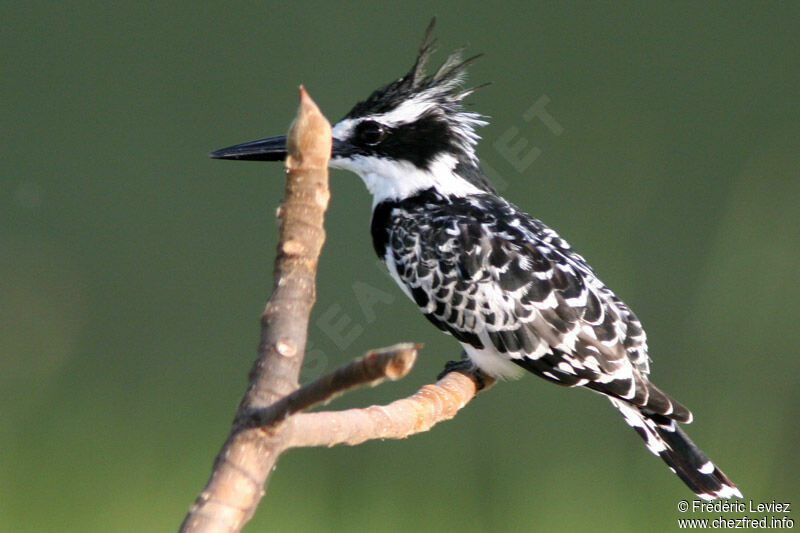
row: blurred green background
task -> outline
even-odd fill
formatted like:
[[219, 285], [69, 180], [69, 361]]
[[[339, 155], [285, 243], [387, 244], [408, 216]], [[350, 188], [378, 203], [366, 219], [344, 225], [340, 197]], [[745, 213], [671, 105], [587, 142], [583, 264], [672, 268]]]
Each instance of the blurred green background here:
[[[259, 315], [269, 291], [276, 234], [275, 211], [283, 192], [281, 166], [208, 160], [209, 150], [285, 131], [296, 109], [298, 83], [304, 83], [325, 113], [336, 121], [357, 99], [408, 71], [430, 16], [438, 15], [439, 56], [465, 43], [469, 53], [486, 53], [471, 69], [471, 83], [493, 82], [470, 97], [475, 109], [492, 117], [479, 151], [508, 198], [554, 227], [587, 257], [608, 284], [635, 309], [649, 331], [654, 380], [696, 412], [689, 433], [737, 483], [748, 499], [800, 502], [798, 332], [800, 213], [800, 10], [797, 3], [629, 4], [504, 4], [407, 1], [397, 5], [378, 3], [105, 3], [3, 2], [2, 7], [2, 175], [0, 179], [0, 531], [174, 531], [206, 479], [242, 393], [257, 344]], [[368, 531], [673, 530], [679, 517], [677, 502], [692, 496], [601, 398], [528, 377], [491, 388], [453, 420], [409, 440], [290, 452], [281, 458], [249, 531]], [[335, 171], [305, 377], [316, 377], [371, 348], [407, 340], [427, 343], [417, 367], [406, 380], [351, 394], [331, 405], [336, 408], [390, 401], [429, 381], [459, 351], [454, 341], [434, 331], [375, 262], [368, 233], [371, 200], [356, 176]], [[542, 97], [562, 134], [523, 114]], [[509, 145], [517, 145], [519, 161], [509, 156]]]

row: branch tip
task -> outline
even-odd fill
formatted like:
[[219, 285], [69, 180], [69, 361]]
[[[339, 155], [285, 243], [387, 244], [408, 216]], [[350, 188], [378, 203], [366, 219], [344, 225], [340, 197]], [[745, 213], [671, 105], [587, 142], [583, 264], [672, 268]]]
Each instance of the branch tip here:
[[299, 88], [300, 102], [297, 116], [290, 128], [287, 138], [287, 145], [288, 157], [286, 163], [287, 168], [296, 169], [301, 167], [316, 168], [326, 168], [331, 152], [332, 146], [331, 127], [329, 122], [321, 112], [316, 104], [302, 85]]
[[394, 381], [405, 377], [411, 370], [416, 361], [417, 351], [424, 346], [422, 343], [400, 343], [389, 347], [373, 350], [368, 353], [365, 359], [374, 364], [381, 366], [383, 370], [382, 372], [384, 377]]

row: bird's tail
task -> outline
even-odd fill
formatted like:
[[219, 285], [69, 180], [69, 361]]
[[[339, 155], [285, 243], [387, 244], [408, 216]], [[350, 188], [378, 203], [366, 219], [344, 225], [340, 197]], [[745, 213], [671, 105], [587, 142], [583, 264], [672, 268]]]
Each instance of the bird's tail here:
[[685, 484], [702, 499], [709, 500], [720, 498], [742, 497], [741, 492], [727, 476], [711, 462], [704, 452], [697, 447], [675, 421], [663, 415], [650, 413], [619, 399], [609, 397], [612, 404], [620, 410], [626, 421], [644, 440], [649, 450], [663, 459], [672, 471], [676, 473]]

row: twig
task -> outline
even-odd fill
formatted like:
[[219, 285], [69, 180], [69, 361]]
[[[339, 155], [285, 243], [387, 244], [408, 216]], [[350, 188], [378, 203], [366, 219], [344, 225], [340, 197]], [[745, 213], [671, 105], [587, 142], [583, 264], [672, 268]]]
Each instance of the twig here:
[[317, 404], [329, 401], [337, 395], [355, 387], [368, 384], [376, 385], [385, 379], [396, 380], [406, 376], [416, 360], [416, 354], [421, 345], [409, 343], [402, 343], [393, 346], [369, 352], [365, 357], [357, 359], [331, 373], [303, 386], [299, 389], [277, 401], [269, 407], [251, 412], [247, 424], [253, 426], [269, 427], [293, 414]]

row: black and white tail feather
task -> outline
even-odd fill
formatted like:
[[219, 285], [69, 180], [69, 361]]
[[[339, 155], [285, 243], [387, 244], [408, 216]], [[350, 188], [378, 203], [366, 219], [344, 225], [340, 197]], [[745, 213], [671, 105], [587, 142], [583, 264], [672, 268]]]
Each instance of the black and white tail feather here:
[[[373, 196], [372, 236], [374, 248], [402, 289], [436, 327], [455, 337], [480, 371], [495, 377], [515, 377], [526, 370], [552, 382], [570, 387], [583, 386], [606, 396], [645, 441], [649, 450], [660, 457], [702, 499], [741, 497], [741, 493], [676, 424], [692, 422], [692, 412], [649, 382], [649, 360], [645, 331], [633, 311], [602, 282], [583, 257], [553, 230], [499, 196], [482, 172], [474, 149], [479, 139], [474, 128], [487, 124], [481, 115], [463, 109], [462, 100], [476, 88], [463, 88], [465, 68], [477, 56], [462, 61], [459, 49], [432, 75], [426, 75], [423, 67], [433, 52], [432, 21], [411, 72], [369, 95], [333, 127], [334, 142], [330, 166], [357, 172]], [[279, 160], [285, 156], [285, 138], [270, 138], [218, 150], [212, 158]]]
[[720, 498], [742, 497], [741, 493], [731, 480], [706, 456], [677, 424], [675, 420], [637, 407], [615, 398], [609, 398], [612, 404], [620, 410], [625, 420], [644, 440], [649, 450], [660, 457], [668, 466], [686, 485], [702, 499], [709, 500]]

